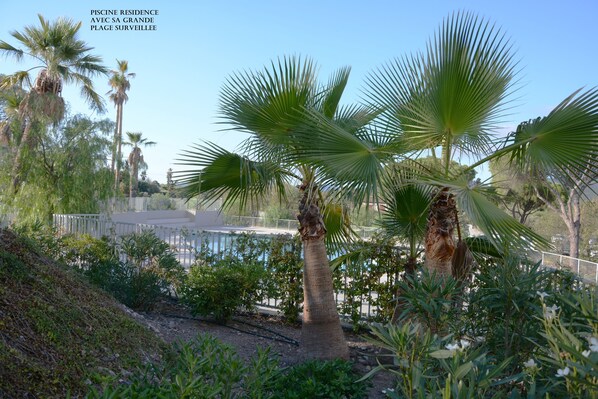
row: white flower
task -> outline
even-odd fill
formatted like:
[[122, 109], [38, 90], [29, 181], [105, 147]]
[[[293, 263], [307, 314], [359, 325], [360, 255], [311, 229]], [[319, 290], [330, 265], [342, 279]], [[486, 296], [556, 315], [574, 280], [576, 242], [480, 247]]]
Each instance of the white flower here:
[[569, 367], [565, 367], [564, 369], [558, 369], [557, 372], [556, 377], [563, 377], [567, 376], [570, 372], [570, 371]]
[[531, 369], [532, 368], [536, 368], [537, 366], [537, 365], [534, 360], [535, 359], [530, 358], [529, 360], [523, 363], [523, 367]]
[[541, 298], [542, 302], [546, 296], [549, 296], [549, 294], [545, 292], [543, 292], [537, 291], [536, 294]]
[[444, 347], [447, 349], [452, 352], [454, 352], [460, 349], [458, 344], [456, 343], [452, 344], [448, 344]]
[[558, 306], [554, 305], [550, 306], [552, 307], [545, 307], [544, 310], [544, 317], [548, 320], [549, 320], [553, 319], [556, 315], [556, 313], [559, 308]]
[[598, 352], [598, 338], [594, 337], [591, 337], [590, 340], [590, 351], [594, 352]]
[[588, 358], [591, 352], [590, 350], [586, 350], [582, 352], [582, 355], [587, 358], [587, 356]]
[[470, 342], [464, 339], [461, 339], [460, 341], [461, 347], [463, 350], [469, 347], [471, 344]]

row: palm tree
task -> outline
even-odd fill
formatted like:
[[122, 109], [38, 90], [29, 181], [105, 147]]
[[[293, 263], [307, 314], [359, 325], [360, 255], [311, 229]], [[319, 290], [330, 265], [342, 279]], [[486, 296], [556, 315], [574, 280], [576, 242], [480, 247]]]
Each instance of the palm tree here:
[[134, 146], [133, 147], [128, 157], [128, 161], [130, 169], [130, 186], [129, 195], [131, 199], [137, 196], [138, 186], [138, 178], [139, 166], [144, 164], [144, 160], [140, 146], [151, 146], [157, 143], [149, 140], [148, 142], [146, 138], [142, 138], [142, 133], [136, 132], [138, 133], [127, 132], [128, 141], [122, 144]]
[[318, 170], [303, 159], [304, 145], [295, 139], [295, 134], [302, 130], [312, 131], [318, 127], [304, 124], [309, 120], [305, 112], [315, 112], [334, 125], [343, 126], [352, 136], [374, 116], [360, 107], [340, 107], [339, 103], [349, 77], [349, 68], [343, 68], [334, 74], [326, 86], [319, 85], [313, 62], [294, 57], [285, 58], [260, 71], [239, 73], [230, 76], [222, 90], [220, 108], [223, 120], [235, 129], [249, 133], [250, 137], [242, 145], [240, 154], [232, 153], [213, 144], [197, 145], [184, 153], [181, 164], [194, 168], [178, 172], [189, 198], [202, 194], [210, 201], [224, 197], [223, 208], [229, 208], [237, 202], [243, 209], [250, 203], [258, 203], [273, 190], [283, 199], [285, 195], [285, 183], [296, 182], [302, 194], [298, 211], [299, 230], [304, 250], [304, 304], [301, 343], [303, 353], [309, 358], [347, 358], [348, 351], [333, 295], [332, 275], [328, 260], [325, 239], [340, 234], [343, 224], [342, 209], [331, 202], [323, 189], [326, 185]]
[[134, 78], [137, 74], [128, 72], [128, 61], [124, 60], [117, 60], [118, 68], [111, 71], [112, 75], [109, 81], [111, 89], [108, 93], [111, 99], [115, 103], [117, 113], [116, 118], [116, 126], [114, 138], [114, 145], [112, 155], [111, 169], [115, 174], [115, 191], [118, 187], [120, 179], [120, 167], [119, 163], [121, 159], [122, 135], [123, 106], [128, 100], [127, 91], [131, 88], [129, 79]]
[[[466, 275], [467, 248], [459, 231], [458, 209], [467, 215], [470, 221], [484, 232], [487, 239], [502, 252], [512, 249], [544, 246], [549, 244], [544, 239], [502, 211], [488, 198], [489, 188], [486, 184], [471, 185], [466, 176], [471, 170], [496, 158], [506, 156], [521, 169], [533, 165], [557, 173], [560, 178], [587, 176], [587, 164], [595, 164], [598, 151], [598, 90], [593, 89], [581, 94], [575, 93], [549, 114], [550, 123], [544, 123], [520, 135], [513, 135], [507, 140], [497, 138], [495, 128], [507, 104], [516, 72], [510, 43], [498, 29], [473, 15], [457, 13], [448, 18], [428, 45], [426, 52], [394, 60], [369, 76], [367, 95], [373, 105], [383, 109], [379, 122], [380, 129], [374, 133], [391, 139], [392, 143], [384, 148], [373, 149], [369, 141], [358, 144], [340, 154], [346, 134], [337, 128], [320, 129], [316, 141], [330, 144], [314, 147], [309, 154], [310, 159], [332, 175], [343, 173], [353, 177], [353, 190], [371, 192], [380, 182], [379, 165], [388, 162], [381, 155], [390, 152], [394, 159], [416, 159], [421, 155], [432, 155], [436, 164], [413, 177], [412, 183], [426, 184], [435, 189], [428, 206], [428, 218], [424, 243], [426, 267], [444, 274]], [[457, 171], [449, 166], [458, 159], [472, 159], [474, 163]], [[315, 140], [305, 134], [303, 140]]]
[[[25, 87], [29, 94], [22, 104], [21, 114], [25, 127], [14, 161], [12, 174], [14, 191], [17, 191], [22, 179], [22, 159], [25, 149], [34, 147], [35, 140], [32, 134], [36, 125], [44, 125], [61, 120], [64, 114], [64, 101], [61, 96], [63, 84], [73, 83], [81, 86], [81, 94], [94, 110], [104, 112], [103, 100], [93, 88], [91, 77], [107, 73], [107, 69], [101, 65], [101, 58], [88, 53], [93, 49], [77, 37], [82, 22], [76, 23], [69, 19], [60, 18], [53, 22], [47, 21], [42, 15], [38, 15], [40, 26], [26, 26], [23, 32], [15, 31], [10, 33], [23, 47], [18, 48], [4, 41], [0, 41], [0, 52], [7, 56], [12, 56], [18, 61], [26, 57], [39, 64], [27, 70], [19, 71], [2, 79], [0, 87], [5, 88], [16, 86]], [[30, 73], [35, 70], [40, 70], [34, 81]]]
[[[20, 113], [21, 105], [27, 94], [19, 87], [13, 87], [0, 89], [0, 103], [1, 107], [0, 112], [0, 147], [3, 147], [14, 150], [20, 139], [23, 127], [21, 122]], [[0, 81], [2, 80], [2, 76], [0, 76]]]

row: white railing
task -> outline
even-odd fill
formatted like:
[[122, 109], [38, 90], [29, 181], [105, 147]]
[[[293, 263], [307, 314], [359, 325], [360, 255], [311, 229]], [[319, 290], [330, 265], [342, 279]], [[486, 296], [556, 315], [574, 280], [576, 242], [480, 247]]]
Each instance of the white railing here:
[[572, 257], [564, 255], [547, 252], [540, 252], [541, 258], [541, 263], [543, 266], [558, 269], [564, 269], [569, 270], [579, 276], [584, 280], [598, 284], [598, 263]]
[[171, 227], [146, 224], [119, 222], [115, 222], [102, 215], [71, 214], [67, 215], [54, 214], [53, 219], [54, 226], [60, 234], [73, 234], [77, 235], [86, 234], [98, 239], [103, 237], [107, 237], [113, 240], [124, 235], [150, 230], [154, 232], [157, 236], [176, 250], [177, 260], [187, 269], [195, 260], [196, 252], [204, 242], [213, 253], [219, 253], [232, 245], [232, 233], [192, 229], [184, 227]]
[[[202, 245], [207, 246], [212, 253], [217, 254], [229, 249], [235, 245], [236, 235], [224, 231], [206, 230], [200, 230], [144, 224], [114, 222], [103, 216], [91, 214], [79, 214], [77, 215], [53, 215], [54, 226], [60, 234], [88, 234], [95, 238], [109, 237], [114, 240], [118, 237], [135, 232], [150, 230], [176, 250], [177, 259], [184, 267], [188, 268], [194, 263], [197, 251]], [[586, 281], [598, 283], [598, 263], [591, 262], [562, 255], [545, 252], [536, 254], [541, 257], [542, 265], [552, 268], [570, 270], [580, 276]], [[370, 317], [376, 314], [378, 308], [364, 301], [361, 305], [360, 311], [363, 317]], [[338, 305], [345, 301], [343, 291], [350, 283], [345, 275], [342, 284], [343, 288], [335, 295]], [[286, 225], [282, 225], [283, 229], [273, 233], [260, 235], [260, 237], [272, 237], [278, 234], [292, 233], [296, 231], [296, 227], [288, 229]], [[276, 308], [278, 304], [276, 300], [268, 299], [259, 305]], [[246, 218], [246, 222], [261, 218]], [[268, 253], [264, 252], [262, 259], [266, 259]], [[262, 225], [253, 225], [253, 227], [265, 227]]]
[[[221, 253], [233, 247], [238, 236], [227, 231], [199, 230], [143, 224], [116, 222], [111, 221], [106, 216], [81, 214], [75, 215], [63, 215], [55, 214], [53, 218], [54, 226], [60, 234], [72, 234], [76, 235], [87, 234], [95, 238], [107, 237], [115, 241], [119, 237], [127, 234], [149, 230], [153, 231], [156, 235], [175, 249], [177, 259], [185, 268], [189, 268], [195, 261], [197, 251], [204, 245], [214, 254]], [[368, 318], [374, 316], [379, 308], [363, 299], [359, 311], [363, 317]], [[345, 300], [344, 290], [352, 283], [347, 276], [341, 276], [342, 281], [340, 290], [334, 294], [339, 307]], [[266, 299], [258, 305], [277, 309], [279, 300], [272, 299]], [[272, 234], [260, 234], [259, 237], [267, 239], [276, 235], [296, 232], [296, 228], [288, 230], [281, 230]], [[268, 255], [265, 249], [259, 258], [266, 261]], [[372, 293], [372, 298], [376, 298], [376, 293]], [[126, 258], [121, 254], [123, 262]], [[381, 280], [388, 278], [384, 275]]]
[[[266, 229], [281, 230], [286, 232], [293, 233], [298, 230], [298, 223], [297, 219], [273, 219], [262, 217], [240, 216], [224, 215], [224, 222], [226, 226], [235, 226], [253, 228], [261, 228]], [[380, 228], [363, 226], [352, 226], [353, 229], [358, 236], [363, 239], [371, 238]]]
[[[70, 215], [54, 215], [54, 226], [69, 233], [85, 233], [97, 238], [104, 236], [119, 236], [148, 229], [154, 230], [165, 241], [174, 246], [180, 251], [179, 260], [183, 265], [190, 265], [193, 261], [193, 253], [188, 249], [205, 238], [207, 233], [215, 236], [209, 240], [216, 247], [210, 248], [220, 253], [220, 246], [228, 243], [227, 238], [231, 234], [223, 232], [196, 230], [157, 226], [146, 224], [118, 223], [112, 222], [104, 216], [93, 214], [72, 214]], [[535, 257], [543, 266], [558, 269], [566, 269], [576, 274], [586, 281], [598, 284], [598, 263], [554, 253], [537, 251]], [[237, 216], [225, 216], [224, 221], [226, 225], [255, 228], [273, 229], [272, 234], [292, 234], [297, 231], [297, 220], [285, 219], [269, 219], [261, 217]], [[376, 232], [376, 228], [368, 227], [357, 227], [356, 230], [362, 238], [369, 238]], [[220, 238], [216, 239], [217, 234]]]
[[231, 226], [272, 229], [277, 230], [282, 230], [290, 232], [296, 232], [298, 228], [298, 221], [291, 219], [273, 219], [261, 217], [226, 215], [224, 217], [224, 225]]

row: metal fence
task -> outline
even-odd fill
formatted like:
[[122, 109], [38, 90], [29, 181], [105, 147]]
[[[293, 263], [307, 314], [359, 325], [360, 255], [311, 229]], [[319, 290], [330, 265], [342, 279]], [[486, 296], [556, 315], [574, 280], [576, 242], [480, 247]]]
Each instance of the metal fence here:
[[[230, 250], [234, 245], [239, 235], [230, 232], [170, 227], [154, 225], [114, 222], [102, 215], [84, 214], [74, 214], [66, 215], [54, 214], [53, 219], [54, 226], [60, 234], [71, 234], [78, 235], [87, 234], [95, 238], [107, 237], [115, 241], [123, 235], [150, 230], [176, 250], [176, 258], [185, 268], [189, 268], [195, 261], [197, 251], [203, 246], [215, 254]], [[360, 298], [352, 299], [359, 301], [358, 311], [364, 319], [373, 318], [378, 312], [378, 307], [368, 301], [367, 296], [375, 301], [378, 296], [374, 291], [368, 295], [364, 295]], [[335, 293], [336, 304], [341, 308], [346, 300], [345, 292], [352, 283], [351, 278], [345, 275], [341, 275], [338, 282], [340, 287]], [[266, 298], [263, 302], [256, 305], [270, 308], [277, 309], [279, 304], [279, 299]], [[284, 230], [276, 234], [259, 234], [260, 239], [271, 239], [276, 235], [285, 234]], [[381, 276], [380, 281], [394, 281], [395, 276]], [[268, 255], [265, 249], [263, 254], [259, 255], [260, 260], [266, 260]], [[125, 260], [125, 256], [121, 254], [122, 260]], [[296, 227], [288, 231], [296, 231]], [[371, 267], [363, 264], [364, 268]]]
[[544, 252], [540, 252], [541, 262], [542, 266], [558, 269], [566, 269], [578, 275], [581, 279], [598, 284], [598, 263], [593, 262], [559, 254]]
[[114, 241], [119, 237], [133, 233], [139, 233], [146, 230], [152, 231], [161, 239], [170, 245], [176, 252], [177, 260], [187, 269], [195, 260], [196, 252], [204, 243], [213, 253], [219, 253], [233, 244], [234, 234], [223, 232], [192, 229], [185, 227], [171, 227], [148, 224], [140, 224], [120, 222], [114, 222], [103, 215], [91, 214], [74, 214], [64, 215], [54, 214], [53, 219], [54, 226], [60, 234], [73, 234], [78, 235], [87, 234], [95, 238], [107, 237]]
[[[297, 219], [275, 219], [263, 217], [224, 215], [224, 224], [228, 226], [233, 226], [279, 230], [292, 233], [296, 232], [298, 228], [298, 223]], [[351, 226], [359, 238], [366, 239], [370, 238], [377, 232], [381, 230], [376, 227], [358, 226]]]
[[[176, 255], [179, 262], [186, 268], [190, 267], [195, 260], [197, 251], [204, 245], [214, 254], [218, 254], [233, 247], [238, 236], [229, 232], [212, 230], [202, 230], [141, 224], [114, 222], [102, 215], [92, 214], [74, 214], [72, 215], [54, 215], [54, 227], [62, 234], [88, 234], [95, 238], [108, 237], [114, 240], [123, 235], [150, 230], [176, 250]], [[536, 255], [541, 259], [543, 266], [560, 269], [567, 269], [577, 274], [586, 281], [598, 283], [598, 263], [591, 262], [562, 255], [545, 252], [541, 252]], [[377, 300], [377, 292], [369, 292], [369, 300], [364, 297], [358, 298], [360, 302], [359, 311], [363, 318], [370, 318], [378, 314], [378, 307], [369, 302]], [[350, 276], [342, 275], [340, 279], [340, 287], [335, 294], [337, 304], [340, 308], [346, 300], [345, 293], [352, 283]], [[243, 224], [250, 227], [276, 228], [271, 225], [258, 224], [263, 218], [237, 217], [236, 222], [244, 221], [249, 224]], [[259, 236], [267, 239], [280, 234], [290, 233], [296, 231], [296, 226], [289, 228], [290, 223], [297, 221], [288, 220], [289, 224], [279, 223], [279, 230], [282, 226], [283, 231], [271, 234], [260, 234]], [[259, 305], [273, 308], [277, 308], [278, 300], [268, 299]], [[384, 275], [379, 278], [381, 282], [394, 280], [395, 276]], [[370, 265], [363, 265], [365, 274]], [[267, 253], [260, 255], [264, 261], [267, 257]]]

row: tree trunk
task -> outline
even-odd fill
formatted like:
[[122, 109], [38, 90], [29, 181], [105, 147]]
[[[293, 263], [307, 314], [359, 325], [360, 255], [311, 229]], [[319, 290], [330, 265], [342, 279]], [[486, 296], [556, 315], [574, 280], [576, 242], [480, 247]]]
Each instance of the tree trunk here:
[[130, 169], [130, 198], [134, 198], [137, 196], [138, 176], [138, 162], [133, 162], [129, 165]]
[[[548, 187], [552, 192], [554, 199], [554, 203], [550, 201], [540, 193], [536, 187], [536, 195], [545, 203], [547, 207], [558, 213], [561, 218], [567, 227], [569, 235], [569, 254], [571, 257], [578, 258], [579, 254], [579, 247], [581, 228], [580, 193], [578, 187], [576, 187], [569, 189], [569, 194], [566, 204], [561, 194], [554, 186], [549, 185]], [[578, 184], [585, 183], [582, 179]]]
[[116, 162], [115, 185], [115, 192], [118, 192], [120, 180], [120, 170], [122, 165], [120, 163], [121, 159], [122, 141], [122, 110], [123, 106], [121, 102], [117, 107], [117, 131], [118, 129], [116, 148]]
[[116, 167], [117, 151], [119, 132], [120, 109], [119, 105], [117, 103], [116, 108], [116, 119], [114, 137], [112, 149], [112, 153], [111, 170], [114, 173], [116, 173]]
[[580, 198], [579, 194], [575, 191], [571, 190], [572, 191], [570, 195], [569, 204], [570, 214], [568, 223], [566, 223], [568, 228], [569, 234], [569, 256], [575, 258], [579, 258], [579, 246], [581, 231], [581, 219]]
[[454, 199], [448, 188], [442, 188], [430, 208], [425, 239], [425, 267], [441, 275], [447, 276], [452, 273], [452, 258], [455, 251], [455, 245], [453, 237], [454, 230], [456, 226], [456, 207]]
[[17, 148], [16, 154], [14, 160], [12, 171], [12, 181], [13, 191], [15, 195], [19, 191], [19, 187], [23, 179], [23, 160], [24, 152], [28, 149], [33, 148], [34, 142], [34, 138], [32, 134], [33, 124], [32, 120], [28, 120], [24, 130], [19, 144]]
[[303, 185], [304, 194], [301, 201], [298, 219], [300, 223], [300, 232], [304, 249], [304, 293], [303, 318], [300, 343], [303, 357], [310, 359], [334, 359], [338, 358], [348, 359], [349, 355], [348, 348], [341, 325], [334, 297], [332, 273], [328, 261], [324, 239], [326, 231], [319, 207], [308, 202], [309, 192]]

